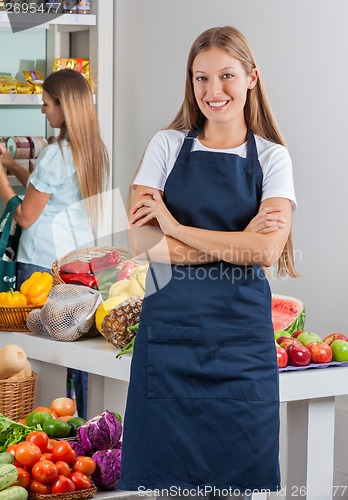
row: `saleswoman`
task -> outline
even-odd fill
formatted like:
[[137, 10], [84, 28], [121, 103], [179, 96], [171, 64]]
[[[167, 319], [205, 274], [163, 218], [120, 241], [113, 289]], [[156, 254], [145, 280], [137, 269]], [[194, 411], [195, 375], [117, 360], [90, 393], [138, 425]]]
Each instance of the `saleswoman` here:
[[[150, 142], [134, 182], [135, 191], [130, 218], [133, 227], [138, 228], [156, 222], [165, 237], [160, 244], [150, 250], [153, 271], [147, 275], [159, 283], [164, 274], [165, 246], [170, 255], [172, 277], [170, 282], [144, 299], [139, 329], [136, 337], [124, 427], [123, 450], [120, 489], [137, 491], [138, 487], [175, 494], [194, 489], [199, 494], [215, 491], [215, 497], [224, 489], [237, 496], [266, 489], [274, 491], [280, 487], [278, 456], [279, 411], [278, 369], [271, 316], [271, 291], [262, 266], [270, 266], [278, 260], [280, 273], [295, 276], [291, 240], [291, 215], [295, 200], [290, 157], [267, 102], [260, 74], [249, 46], [243, 35], [232, 27], [208, 29], [196, 39], [188, 56], [185, 99], [177, 115], [167, 130], [159, 131]], [[138, 248], [144, 247], [144, 242], [137, 239]]]
[[[4, 145], [0, 144], [0, 163], [27, 188], [21, 205], [16, 210], [15, 219], [22, 229], [18, 253], [17, 287], [35, 271], [49, 271], [56, 259], [75, 249], [93, 245], [94, 241], [93, 227], [95, 227], [99, 216], [99, 204], [96, 196], [105, 190], [109, 171], [109, 164], [107, 152], [100, 136], [98, 120], [91, 90], [84, 76], [75, 70], [65, 69], [48, 75], [43, 84], [42, 109], [51, 127], [61, 129], [55, 142], [44, 149], [37, 160], [34, 172], [30, 176], [28, 171], [16, 163]], [[11, 197], [16, 196], [2, 167], [0, 169], [0, 197], [5, 205]]]

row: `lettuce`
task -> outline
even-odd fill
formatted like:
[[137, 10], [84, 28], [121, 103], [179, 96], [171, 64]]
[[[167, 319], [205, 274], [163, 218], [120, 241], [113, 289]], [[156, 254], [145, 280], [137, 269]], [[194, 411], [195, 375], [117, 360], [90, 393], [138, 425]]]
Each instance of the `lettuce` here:
[[14, 421], [0, 413], [0, 452], [6, 451], [8, 447], [12, 444], [16, 444], [20, 442], [20, 441], [24, 441], [27, 435], [34, 430], [37, 430], [36, 427], [29, 427]]
[[122, 425], [114, 413], [106, 410], [94, 417], [78, 428], [77, 433], [78, 440], [80, 441], [87, 454], [91, 455], [96, 452], [102, 450], [108, 450], [116, 447], [122, 434]]

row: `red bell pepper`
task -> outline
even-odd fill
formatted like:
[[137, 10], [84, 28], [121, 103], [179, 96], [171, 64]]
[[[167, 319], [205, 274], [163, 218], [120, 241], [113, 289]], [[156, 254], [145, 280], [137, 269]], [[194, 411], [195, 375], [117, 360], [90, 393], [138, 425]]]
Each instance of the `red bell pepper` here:
[[121, 262], [121, 258], [118, 251], [111, 251], [100, 257], [93, 257], [89, 264], [89, 268], [91, 273], [97, 273], [104, 270], [115, 266]]
[[130, 273], [132, 269], [136, 267], [136, 265], [134, 262], [130, 261], [125, 261], [125, 262], [121, 269], [119, 275], [118, 273], [117, 281], [119, 281], [130, 278]]
[[97, 280], [95, 276], [91, 274], [85, 273], [65, 273], [60, 271], [60, 276], [65, 283], [70, 284], [84, 285], [90, 288], [96, 288], [97, 286]]
[[66, 273], [89, 273], [89, 263], [82, 262], [82, 261], [77, 260], [75, 261], [70, 262], [63, 264], [60, 268], [60, 270]]

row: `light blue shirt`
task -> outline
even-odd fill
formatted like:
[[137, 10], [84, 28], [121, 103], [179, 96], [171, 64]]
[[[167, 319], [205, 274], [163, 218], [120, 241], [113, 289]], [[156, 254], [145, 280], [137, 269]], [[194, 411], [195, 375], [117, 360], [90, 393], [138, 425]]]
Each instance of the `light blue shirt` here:
[[39, 191], [51, 195], [45, 208], [39, 218], [29, 228], [22, 231], [17, 260], [19, 262], [32, 264], [50, 268], [56, 259], [78, 248], [85, 248], [94, 245], [94, 236], [88, 218], [85, 203], [81, 198], [78, 186], [76, 172], [72, 154], [67, 140], [63, 140], [60, 148], [57, 142], [47, 146], [42, 152], [37, 160], [36, 166], [28, 181]]

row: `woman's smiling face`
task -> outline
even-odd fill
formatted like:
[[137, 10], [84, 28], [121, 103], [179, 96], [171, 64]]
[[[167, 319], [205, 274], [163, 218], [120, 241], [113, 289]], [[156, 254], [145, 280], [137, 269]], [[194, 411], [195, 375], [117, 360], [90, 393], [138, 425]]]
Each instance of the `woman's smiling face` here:
[[209, 120], [221, 123], [232, 120], [244, 119], [244, 108], [248, 89], [253, 88], [257, 82], [257, 70], [253, 68], [251, 75], [247, 75], [240, 61], [224, 50], [217, 47], [212, 47], [206, 51], [199, 53], [193, 61], [192, 70], [194, 94], [198, 105], [205, 117]]

